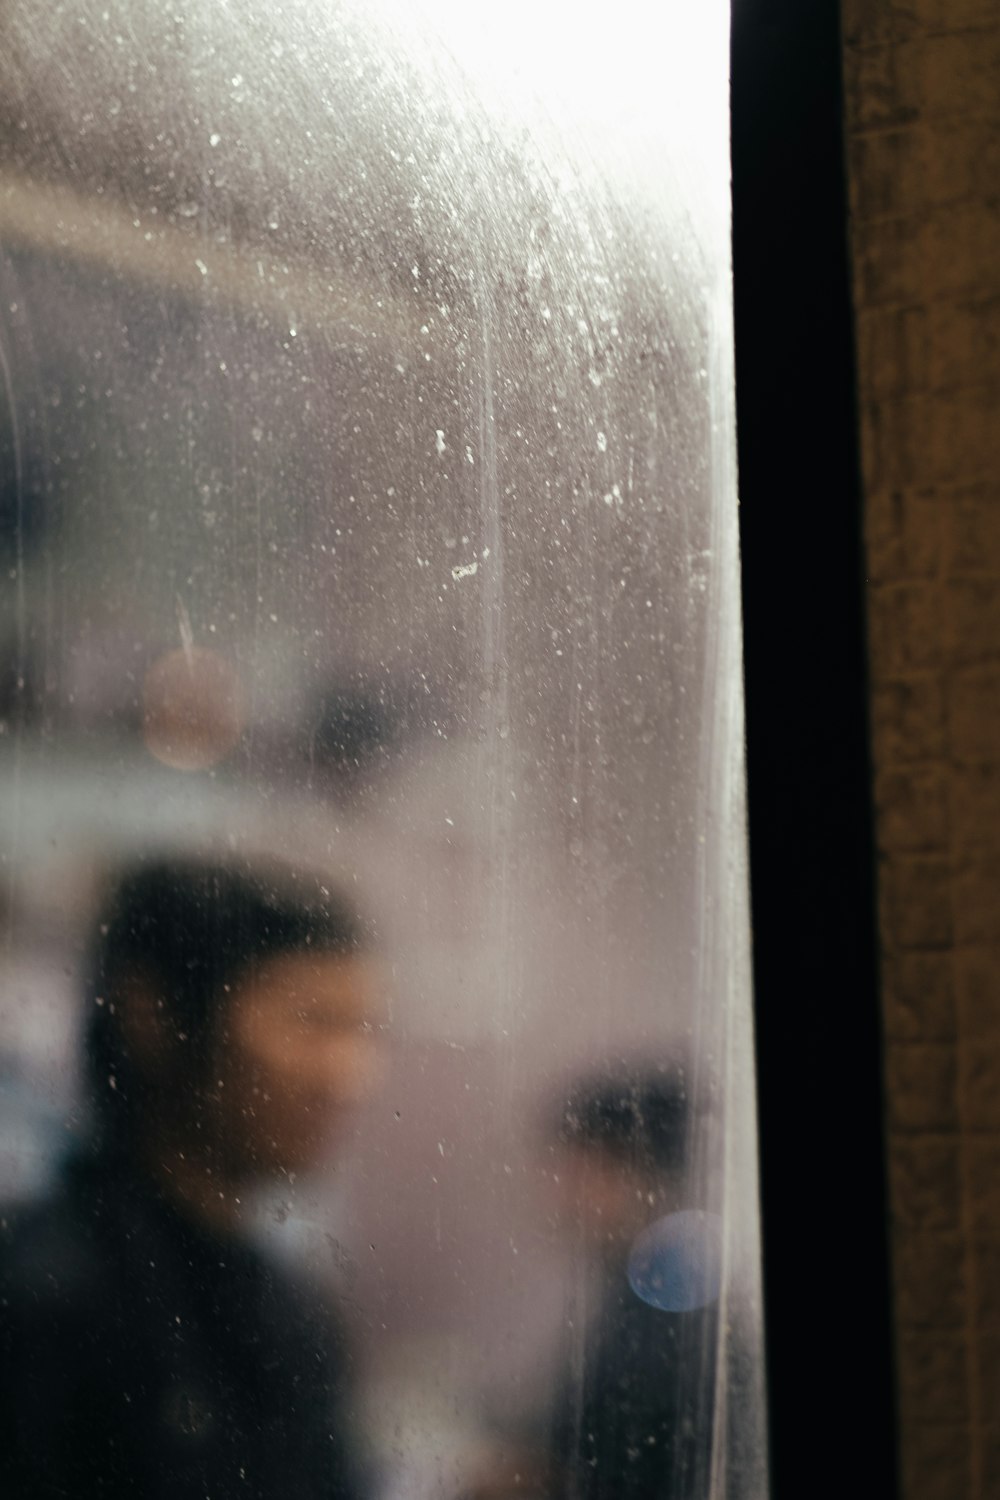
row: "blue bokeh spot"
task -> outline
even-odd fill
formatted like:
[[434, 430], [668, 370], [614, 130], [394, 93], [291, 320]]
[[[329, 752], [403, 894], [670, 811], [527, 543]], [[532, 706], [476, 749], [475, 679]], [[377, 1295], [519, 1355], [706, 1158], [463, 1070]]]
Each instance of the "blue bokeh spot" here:
[[659, 1310], [677, 1312], [697, 1310], [718, 1300], [722, 1278], [722, 1221], [719, 1215], [696, 1210], [686, 1210], [668, 1215], [647, 1226], [634, 1241], [628, 1260], [627, 1275], [632, 1290], [642, 1301]]

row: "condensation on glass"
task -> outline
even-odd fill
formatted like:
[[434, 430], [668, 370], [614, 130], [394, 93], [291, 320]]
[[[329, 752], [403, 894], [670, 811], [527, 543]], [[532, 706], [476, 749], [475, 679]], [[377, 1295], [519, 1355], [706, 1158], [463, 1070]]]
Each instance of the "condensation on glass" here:
[[[88, 1213], [64, 1208], [66, 1172], [86, 1170], [102, 1228], [144, 1193], [200, 1245], [169, 1272], [122, 1230], [117, 1274], [135, 1289], [134, 1349], [113, 1319], [99, 1370], [119, 1438], [113, 1462], [58, 1380], [29, 1409], [60, 1473], [125, 1494], [142, 1444], [170, 1494], [276, 1494], [274, 1448], [292, 1496], [758, 1498], [765, 1484], [745, 849], [728, 213], [727, 16], [723, 3], [577, 7], [521, 0], [490, 14], [452, 2], [82, 0], [44, 6], [13, 0], [0, 21], [0, 514], [3, 582], [0, 636], [2, 1198], [11, 1294], [40, 1306], [25, 1256], [57, 1287], [40, 1336], [73, 1363], [57, 1327], [76, 1297], [100, 1306], [106, 1266], [69, 1267]], [[157, 932], [174, 920], [155, 883], [236, 870], [235, 927], [209, 877], [197, 911], [162, 941], [195, 944], [172, 968], [135, 939], [104, 993], [92, 965], [116, 919], [108, 893], [144, 869]], [[94, 1075], [96, 1009], [133, 1059], [121, 1154], [132, 1152], [128, 1190], [105, 1182], [94, 1122], [120, 1075]], [[328, 1306], [336, 1323], [337, 1452], [324, 1461], [284, 1416], [320, 1381]], [[212, 1001], [225, 1021], [188, 1038], [170, 1016], [214, 943], [233, 965]], [[280, 1109], [261, 1144], [262, 1077], [316, 1124], [313, 1153], [285, 1150]], [[292, 938], [267, 947], [273, 892], [309, 887], [344, 917], [287, 917]], [[230, 1048], [271, 1045], [259, 1019], [279, 1007], [274, 1073]], [[237, 1321], [252, 1399], [221, 1376]], [[298, 1087], [335, 1031], [329, 1092]], [[220, 1148], [224, 1100], [255, 1148]], [[299, 1339], [284, 1301], [292, 1284], [316, 1313]], [[357, 955], [344, 931], [364, 931], [362, 987], [343, 979]], [[25, 1388], [53, 1374], [14, 1349]], [[227, 1301], [230, 1262], [257, 1299]]]

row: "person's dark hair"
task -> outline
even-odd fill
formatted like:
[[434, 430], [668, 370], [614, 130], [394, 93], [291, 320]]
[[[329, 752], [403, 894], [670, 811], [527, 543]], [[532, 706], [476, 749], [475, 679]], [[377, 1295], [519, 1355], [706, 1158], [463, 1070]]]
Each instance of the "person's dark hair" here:
[[349, 954], [362, 951], [370, 941], [366, 925], [346, 901], [319, 880], [282, 867], [175, 859], [145, 861], [120, 874], [96, 923], [89, 964], [86, 1060], [99, 1141], [109, 1145], [126, 1130], [139, 1105], [118, 1019], [119, 997], [127, 980], [134, 976], [151, 985], [166, 1007], [178, 1038], [191, 1049], [193, 1075], [206, 1057], [205, 1046], [228, 994], [245, 972], [277, 955], [304, 951]]
[[588, 1076], [572, 1085], [549, 1113], [547, 1134], [560, 1144], [605, 1152], [644, 1170], [671, 1172], [683, 1170], [687, 1162], [696, 1112], [685, 1067], [675, 1063], [638, 1071]]

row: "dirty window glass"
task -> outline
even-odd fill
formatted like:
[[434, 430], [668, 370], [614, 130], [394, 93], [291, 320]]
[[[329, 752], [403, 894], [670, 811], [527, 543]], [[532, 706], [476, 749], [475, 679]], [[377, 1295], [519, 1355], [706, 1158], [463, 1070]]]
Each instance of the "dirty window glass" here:
[[519, 0], [493, 13], [451, 2], [82, 0], [42, 6], [11, 0], [0, 19], [0, 967], [0, 1307], [3, 1336], [0, 1466], [5, 1494], [600, 1500], [752, 1500], [764, 1492], [728, 243], [727, 25], [724, 3], [575, 7]]

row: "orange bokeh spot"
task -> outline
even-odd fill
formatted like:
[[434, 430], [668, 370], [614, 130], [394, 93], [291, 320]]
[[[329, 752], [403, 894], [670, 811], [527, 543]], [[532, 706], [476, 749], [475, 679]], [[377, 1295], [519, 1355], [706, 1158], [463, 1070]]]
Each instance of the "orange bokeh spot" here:
[[210, 768], [231, 752], [240, 737], [244, 720], [241, 688], [235, 666], [213, 650], [194, 646], [173, 650], [158, 658], [147, 672], [143, 687], [143, 737], [149, 752], [163, 763], [177, 770], [194, 771]]

